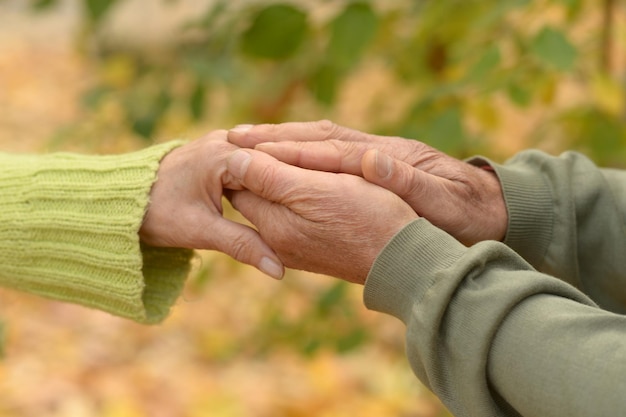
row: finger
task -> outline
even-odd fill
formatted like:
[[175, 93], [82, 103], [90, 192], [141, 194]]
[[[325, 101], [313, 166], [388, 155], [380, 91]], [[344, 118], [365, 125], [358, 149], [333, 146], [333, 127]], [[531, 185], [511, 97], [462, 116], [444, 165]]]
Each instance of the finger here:
[[272, 221], [271, 217], [275, 217], [278, 212], [282, 216], [283, 211], [289, 211], [284, 206], [268, 201], [248, 190], [236, 191], [229, 193], [229, 200], [231, 204], [236, 210], [261, 231], [264, 230], [267, 223]]
[[361, 162], [363, 155], [370, 149], [375, 148], [375, 144], [356, 142], [346, 142], [333, 140], [318, 142], [294, 142], [290, 141], [282, 142], [268, 142], [257, 145], [254, 149], [264, 152], [273, 156], [280, 161], [303, 168], [321, 171], [347, 173], [355, 175], [362, 175]]
[[228, 132], [228, 140], [232, 143], [241, 147], [254, 148], [257, 144], [265, 142], [302, 141], [322, 141], [333, 139], [356, 142], [369, 142], [376, 141], [376, 137], [359, 131], [341, 126], [327, 120], [323, 120], [312, 122], [293, 122], [278, 124], [244, 125], [237, 126]]
[[445, 179], [429, 174], [406, 163], [393, 158], [377, 150], [370, 150], [364, 154], [362, 161], [362, 169], [364, 178], [373, 183], [383, 187], [393, 192], [407, 202], [415, 211], [418, 215], [426, 217], [432, 221], [433, 214], [436, 219], [442, 204], [446, 204], [445, 199], [448, 195], [445, 185]]
[[233, 207], [237, 210], [257, 228], [261, 237], [272, 247], [279, 256], [285, 267], [294, 267], [300, 269], [307, 269], [306, 265], [313, 265], [319, 261], [314, 253], [310, 252], [311, 240], [308, 234], [309, 229], [305, 226], [308, 222], [288, 207], [265, 199], [248, 190], [229, 192], [229, 199]]
[[227, 168], [234, 182], [267, 200], [283, 204], [287, 201], [290, 195], [297, 195], [297, 191], [304, 187], [310, 187], [318, 184], [315, 173], [286, 164], [265, 153], [254, 150], [241, 150], [234, 151], [227, 161]]
[[427, 148], [419, 142], [399, 138], [385, 137], [380, 137], [377, 142], [355, 142], [335, 140], [329, 140], [318, 142], [295, 142], [291, 141], [279, 142], [269, 142], [258, 144], [255, 149], [267, 153], [288, 164], [314, 170], [341, 173], [345, 173], [362, 176], [362, 160], [365, 153], [370, 150], [376, 149], [394, 158], [413, 165], [425, 155], [433, 155], [429, 152], [423, 152]]
[[[286, 242], [293, 242], [294, 234], [298, 234], [298, 229], [293, 227], [293, 222], [297, 222], [297, 215], [285, 206], [266, 200], [250, 191], [244, 190], [240, 191], [229, 192], [229, 199], [233, 207], [237, 210], [258, 229], [261, 236], [279, 255], [284, 255], [290, 251], [296, 250], [291, 244], [287, 249], [285, 253], [285, 236], [291, 236]], [[287, 263], [292, 259], [288, 258], [280, 258], [286, 267], [294, 266]], [[303, 251], [304, 242], [298, 253]]]
[[264, 273], [276, 279], [281, 279], [284, 273], [284, 266], [276, 254], [263, 240], [260, 236], [257, 231], [247, 226], [219, 217], [213, 226], [214, 234], [215, 238], [211, 238], [210, 246], [224, 253], [241, 262], [254, 266]]

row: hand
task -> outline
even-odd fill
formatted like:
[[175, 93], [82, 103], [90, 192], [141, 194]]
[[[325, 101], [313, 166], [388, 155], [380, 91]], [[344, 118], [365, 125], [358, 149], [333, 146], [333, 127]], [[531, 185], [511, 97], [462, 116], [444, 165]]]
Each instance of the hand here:
[[418, 214], [452, 235], [467, 246], [483, 240], [503, 240], [508, 226], [508, 216], [500, 184], [495, 174], [451, 157], [420, 142], [396, 137], [376, 136], [339, 126], [327, 121], [302, 123], [288, 123], [276, 125], [244, 125], [229, 131], [228, 138], [230, 142], [242, 147], [254, 148], [267, 153], [286, 163], [310, 169], [359, 175], [371, 182], [392, 191], [406, 201]]
[[202, 138], [175, 149], [164, 157], [157, 172], [157, 180], [150, 191], [150, 203], [139, 233], [142, 241], [153, 246], [219, 250], [242, 262], [253, 265], [265, 273], [279, 279], [283, 273], [283, 267], [278, 257], [253, 228], [222, 218], [222, 195], [223, 187], [239, 187], [231, 181], [226, 168], [227, 158], [237, 147], [226, 141], [226, 131], [215, 131]]
[[231, 199], [232, 205], [257, 227], [261, 236], [277, 253], [286, 266], [330, 275], [363, 284], [376, 257], [391, 238], [407, 224], [418, 217], [412, 209], [396, 195], [357, 176], [311, 171], [285, 164], [264, 153], [252, 150], [238, 150], [228, 159], [228, 169], [235, 182], [248, 190], [232, 192]]

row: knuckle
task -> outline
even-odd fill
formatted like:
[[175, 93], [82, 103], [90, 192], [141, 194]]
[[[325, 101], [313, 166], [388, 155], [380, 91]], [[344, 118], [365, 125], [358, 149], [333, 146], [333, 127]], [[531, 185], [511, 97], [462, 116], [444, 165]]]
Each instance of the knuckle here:
[[333, 164], [336, 166], [339, 172], [347, 172], [352, 173], [360, 171], [361, 160], [368, 148], [359, 142], [354, 142], [344, 141], [337, 139], [332, 139], [327, 141], [335, 151]]
[[435, 150], [429, 146], [417, 140], [408, 140], [401, 143], [404, 145], [398, 152], [401, 156], [400, 158], [409, 164], [416, 167], [425, 168], [427, 163], [437, 156]]
[[210, 155], [220, 154], [222, 153], [231, 152], [237, 149], [236, 146], [227, 141], [226, 137], [219, 137], [212, 140], [205, 142], [205, 151]]
[[262, 196], [265, 196], [269, 194], [273, 194], [279, 184], [277, 180], [277, 175], [276, 168], [271, 165], [263, 165], [255, 174], [256, 180], [258, 186], [255, 192]]
[[324, 139], [329, 139], [337, 137], [342, 128], [335, 123], [327, 119], [323, 119], [313, 123], [313, 127], [323, 133]]
[[429, 188], [427, 182], [421, 181], [419, 176], [414, 175], [413, 169], [412, 167], [411, 172], [404, 171], [404, 174], [401, 175], [398, 181], [399, 185], [398, 193], [404, 198], [413, 198], [411, 199], [420, 198], [418, 199], [426, 198], [428, 194]]
[[332, 146], [335, 150], [343, 152], [352, 148], [354, 148], [353, 143], [349, 142], [345, 142], [338, 139], [332, 138], [334, 139], [329, 139], [328, 138], [327, 143]]
[[402, 188], [404, 191], [404, 197], [410, 197], [414, 199], [416, 198], [421, 199], [425, 197], [427, 189], [423, 183], [416, 181], [411, 181], [404, 184]]
[[242, 235], [234, 236], [229, 243], [230, 249], [230, 253], [232, 257], [238, 260], [246, 260], [250, 254], [250, 243], [249, 239]]
[[282, 125], [278, 124], [273, 124], [269, 123], [271, 124], [265, 124], [259, 125], [258, 124], [257, 129], [262, 129], [264, 134], [265, 133], [271, 135], [280, 132]]

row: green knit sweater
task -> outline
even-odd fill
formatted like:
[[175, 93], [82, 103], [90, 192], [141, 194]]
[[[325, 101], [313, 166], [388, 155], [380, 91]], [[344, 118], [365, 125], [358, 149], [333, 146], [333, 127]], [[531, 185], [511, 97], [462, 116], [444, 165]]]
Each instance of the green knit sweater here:
[[155, 248], [141, 245], [138, 234], [148, 203], [149, 194], [162, 157], [183, 142], [175, 141], [127, 154], [110, 156], [90, 156], [62, 153], [41, 156], [29, 155], [0, 154], [0, 286], [11, 288], [99, 309], [143, 323], [155, 323], [164, 319], [180, 292], [190, 267], [191, 250]]

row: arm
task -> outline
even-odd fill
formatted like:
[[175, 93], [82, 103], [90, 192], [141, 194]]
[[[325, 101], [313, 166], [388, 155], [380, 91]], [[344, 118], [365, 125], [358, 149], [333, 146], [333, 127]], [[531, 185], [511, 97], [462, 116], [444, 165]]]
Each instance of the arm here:
[[417, 220], [398, 233], [378, 257], [369, 274], [365, 287], [364, 299], [367, 307], [399, 317], [407, 326], [407, 356], [417, 376], [439, 396], [455, 416], [611, 416], [625, 408], [626, 373], [626, 318], [599, 309], [583, 294], [562, 281], [537, 272], [512, 250], [497, 242], [485, 242], [466, 248], [424, 220]]
[[100, 309], [144, 323], [154, 323], [162, 320], [177, 297], [189, 270], [191, 248], [219, 249], [244, 262], [263, 267], [265, 258], [277, 261], [276, 256], [252, 229], [221, 218], [221, 199], [226, 157], [236, 148], [226, 142], [223, 130], [191, 143], [172, 142], [124, 155], [108, 156], [89, 156], [68, 154], [32, 155], [0, 155], [0, 285], [57, 299]]
[[599, 169], [583, 155], [569, 152], [557, 157], [534, 151], [527, 151], [518, 155], [504, 165], [492, 164], [500, 180], [509, 215], [509, 221], [505, 243], [519, 253], [539, 270], [560, 278], [582, 290], [602, 307], [620, 313], [626, 312], [626, 272], [622, 266], [626, 248], [626, 171]]
[[407, 325], [407, 356], [417, 376], [438, 395], [456, 416], [611, 416], [626, 408], [626, 378], [626, 318], [600, 309], [584, 294], [561, 280], [540, 273], [504, 244], [493, 241], [479, 243], [468, 248], [423, 218], [416, 219], [389, 194], [343, 175], [306, 171], [279, 163], [269, 156], [253, 151], [237, 151], [229, 161], [229, 172], [250, 191], [236, 192], [232, 197], [233, 204], [258, 227], [261, 234], [288, 266], [334, 275], [355, 282], [363, 282], [363, 269], [369, 269], [363, 297], [368, 307], [398, 317]]
[[64, 301], [77, 303], [106, 311], [141, 322], [152, 323], [164, 318], [180, 290], [189, 269], [190, 251], [182, 249], [159, 249], [141, 245], [137, 234], [148, 203], [148, 197], [161, 157], [182, 143], [174, 142], [118, 157], [89, 157], [66, 154], [54, 154], [42, 156], [0, 154], [1, 177], [0, 182], [0, 265], [0, 285]]

